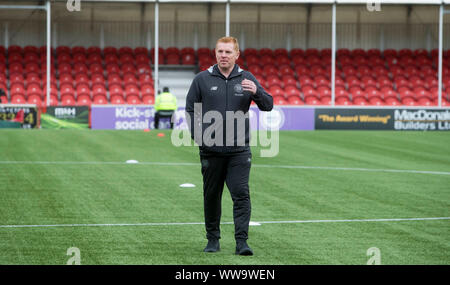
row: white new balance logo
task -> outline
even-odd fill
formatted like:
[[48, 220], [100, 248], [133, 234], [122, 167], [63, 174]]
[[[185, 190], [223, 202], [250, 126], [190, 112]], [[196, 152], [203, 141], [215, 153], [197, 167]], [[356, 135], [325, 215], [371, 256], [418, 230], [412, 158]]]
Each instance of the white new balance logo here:
[[210, 90], [215, 91], [219, 88], [216, 86], [212, 86]]

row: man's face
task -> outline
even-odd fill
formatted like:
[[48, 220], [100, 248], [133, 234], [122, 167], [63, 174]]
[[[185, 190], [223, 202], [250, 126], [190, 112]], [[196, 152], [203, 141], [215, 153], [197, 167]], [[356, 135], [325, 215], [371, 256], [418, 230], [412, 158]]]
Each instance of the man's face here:
[[218, 42], [215, 50], [217, 63], [221, 69], [228, 69], [233, 68], [235, 63], [239, 56], [239, 51], [238, 53], [235, 49], [234, 43], [228, 43]]

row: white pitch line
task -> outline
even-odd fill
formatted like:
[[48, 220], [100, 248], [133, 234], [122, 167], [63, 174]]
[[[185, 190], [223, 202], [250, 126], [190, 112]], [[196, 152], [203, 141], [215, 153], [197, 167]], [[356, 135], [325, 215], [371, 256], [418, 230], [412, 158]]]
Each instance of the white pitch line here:
[[[195, 225], [204, 225], [204, 222], [175, 222], [173, 223], [127, 223], [105, 224], [65, 224], [31, 225], [0, 225], [0, 228], [39, 228], [62, 227], [109, 227], [132, 226], [172, 226]], [[287, 224], [310, 223], [335, 223], [358, 222], [388, 222], [411, 221], [419, 221], [442, 220], [450, 220], [450, 217], [431, 217], [427, 218], [398, 218], [376, 219], [350, 219], [328, 220], [303, 220], [281, 221], [264, 221], [252, 222], [255, 224]], [[223, 222], [220, 224], [233, 224], [233, 222]]]
[[[347, 171], [379, 172], [398, 173], [423, 174], [440, 175], [450, 175], [450, 172], [440, 171], [415, 170], [395, 169], [382, 169], [360, 168], [336, 167], [314, 166], [290, 165], [280, 165], [258, 164], [253, 164], [252, 167], [271, 168], [300, 169], [324, 170]], [[130, 165], [125, 162], [113, 162], [77, 161], [9, 161], [0, 161], [0, 164], [4, 164], [13, 165], [27, 164], [70, 165]], [[178, 162], [140, 162], [132, 164], [133, 165], [147, 165], [170, 166], [200, 166], [200, 163]]]

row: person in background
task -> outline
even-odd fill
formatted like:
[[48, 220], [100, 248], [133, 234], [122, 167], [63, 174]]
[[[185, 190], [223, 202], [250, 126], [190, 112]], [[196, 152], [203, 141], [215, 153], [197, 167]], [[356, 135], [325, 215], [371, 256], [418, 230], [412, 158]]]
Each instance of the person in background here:
[[171, 118], [170, 124], [170, 128], [173, 129], [174, 124], [173, 123], [173, 119], [172, 119], [174, 114], [177, 109], [177, 102], [176, 98], [173, 94], [169, 92], [169, 88], [168, 87], [164, 87], [163, 89], [163, 93], [159, 94], [156, 98], [155, 103], [155, 116], [154, 125], [155, 129], [159, 129], [159, 122], [160, 118]]
[[0, 104], [7, 104], [8, 102], [6, 94], [4, 90], [0, 88]]

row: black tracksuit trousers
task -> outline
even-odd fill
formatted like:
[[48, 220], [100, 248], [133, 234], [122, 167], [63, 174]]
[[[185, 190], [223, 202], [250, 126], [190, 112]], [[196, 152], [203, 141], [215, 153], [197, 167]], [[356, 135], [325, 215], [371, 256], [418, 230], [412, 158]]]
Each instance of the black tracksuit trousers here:
[[235, 240], [247, 240], [251, 211], [251, 207], [248, 184], [251, 165], [251, 152], [244, 152], [226, 156], [200, 156], [201, 160], [203, 180], [204, 202], [204, 210], [206, 233], [207, 240], [214, 239], [220, 239], [221, 204], [224, 184], [225, 182], [230, 192], [233, 203], [233, 214], [235, 229]]

